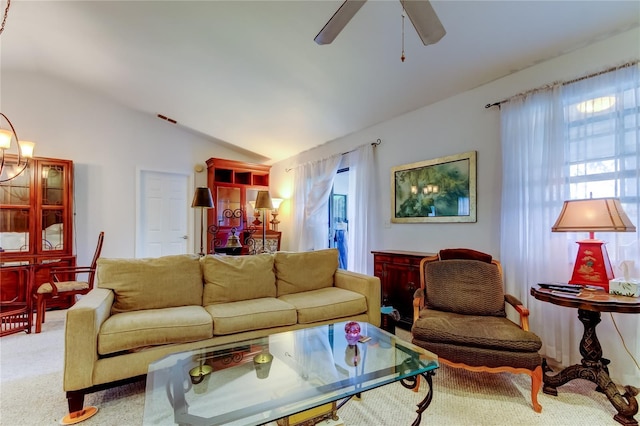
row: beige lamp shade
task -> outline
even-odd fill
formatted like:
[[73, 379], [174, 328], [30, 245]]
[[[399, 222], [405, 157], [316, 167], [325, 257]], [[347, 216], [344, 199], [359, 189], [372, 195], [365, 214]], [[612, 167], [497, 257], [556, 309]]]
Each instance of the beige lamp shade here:
[[278, 210], [280, 206], [283, 201], [283, 199], [279, 198], [272, 198], [273, 209]]
[[192, 203], [192, 207], [197, 208], [195, 207], [204, 208], [214, 208], [213, 198], [210, 189], [207, 187], [198, 187], [196, 189]]
[[258, 191], [254, 208], [258, 210], [273, 210], [273, 204], [270, 195], [268, 191]]
[[33, 154], [35, 146], [35, 143], [30, 141], [20, 141], [19, 144], [21, 153], [24, 158], [33, 158]]
[[565, 201], [561, 213], [552, 228], [552, 232], [635, 232], [636, 228], [625, 213], [618, 198], [598, 198], [594, 199], [572, 200]]
[[13, 133], [9, 130], [4, 129], [0, 129], [0, 149], [5, 150], [10, 148], [12, 137], [13, 139]]

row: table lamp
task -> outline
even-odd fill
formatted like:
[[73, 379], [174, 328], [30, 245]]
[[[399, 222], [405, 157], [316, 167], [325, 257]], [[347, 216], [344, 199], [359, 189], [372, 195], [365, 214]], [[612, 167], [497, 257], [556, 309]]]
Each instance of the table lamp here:
[[280, 206], [283, 201], [283, 199], [279, 198], [272, 198], [273, 207], [272, 214], [272, 219], [270, 222], [272, 225], [272, 229], [277, 232], [278, 225], [280, 222], [277, 218], [279, 212], [278, 210]]
[[613, 272], [604, 241], [594, 239], [594, 232], [635, 232], [636, 228], [625, 213], [618, 198], [592, 198], [580, 200], [571, 200], [565, 201], [561, 212], [552, 228], [552, 232], [589, 232], [589, 239], [578, 241], [579, 247], [570, 284], [592, 285], [603, 287], [607, 292], [609, 288], [609, 281], [614, 278]]

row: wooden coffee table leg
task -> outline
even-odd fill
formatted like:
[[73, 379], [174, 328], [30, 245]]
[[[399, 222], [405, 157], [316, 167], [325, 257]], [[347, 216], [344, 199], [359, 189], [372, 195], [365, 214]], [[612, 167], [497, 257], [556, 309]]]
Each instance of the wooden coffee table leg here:
[[543, 359], [543, 368], [544, 372], [543, 379], [543, 392], [557, 397], [557, 387], [577, 378], [588, 380], [594, 383], [598, 386], [597, 390], [605, 394], [618, 413], [614, 416], [615, 420], [626, 426], [637, 426], [638, 422], [633, 418], [638, 411], [638, 403], [635, 397], [639, 391], [628, 385], [624, 394], [620, 394], [617, 387], [612, 381], [608, 373], [609, 360], [604, 358], [601, 346], [596, 334], [596, 326], [601, 320], [600, 312], [578, 309], [578, 317], [584, 326], [584, 332], [580, 344], [580, 352], [583, 358], [580, 364], [570, 366], [556, 374], [547, 375], [552, 372]]

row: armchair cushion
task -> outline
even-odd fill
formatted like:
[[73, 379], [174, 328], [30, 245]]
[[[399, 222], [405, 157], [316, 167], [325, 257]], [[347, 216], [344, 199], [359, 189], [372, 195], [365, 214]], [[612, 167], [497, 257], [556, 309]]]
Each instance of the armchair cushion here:
[[156, 258], [140, 259], [115, 259], [99, 258], [97, 272], [98, 280], [98, 287], [114, 290], [115, 300], [112, 309], [112, 314], [138, 310], [163, 308], [194, 305], [202, 305], [203, 284], [198, 255], [174, 255]]
[[537, 352], [541, 347], [541, 341], [535, 334], [523, 330], [516, 324], [507, 318], [467, 315], [425, 309], [420, 312], [420, 316], [412, 328], [412, 336], [417, 340], [436, 343], [444, 343], [452, 345], [472, 347], [514, 352]]
[[274, 270], [274, 257], [268, 253], [252, 256], [218, 256], [208, 255], [200, 259], [205, 283], [204, 285], [203, 306], [207, 305], [270, 297], [275, 298], [276, 294], [276, 284]]
[[[62, 282], [56, 282], [55, 285], [58, 291], [59, 292], [72, 291], [85, 290], [89, 289], [89, 285], [87, 282], [77, 281], [64, 281]], [[37, 289], [37, 293], [52, 293], [53, 291], [52, 285], [49, 283], [42, 283]]]
[[506, 317], [504, 295], [500, 271], [493, 264], [475, 260], [460, 260], [456, 259], [426, 263], [425, 268], [425, 291], [426, 295], [425, 304], [427, 308], [469, 315], [494, 316]]
[[325, 249], [306, 252], [279, 252], [275, 253], [275, 265], [277, 280], [277, 297], [285, 295], [334, 286], [334, 275], [338, 268], [338, 249]]
[[447, 360], [453, 363], [461, 363], [473, 367], [485, 367], [502, 369], [506, 366], [513, 368], [523, 368], [529, 370], [533, 370], [540, 367], [542, 359], [538, 352], [519, 352], [482, 348], [469, 347], [440, 343], [426, 342], [413, 338], [412, 343], [437, 354], [440, 360]]

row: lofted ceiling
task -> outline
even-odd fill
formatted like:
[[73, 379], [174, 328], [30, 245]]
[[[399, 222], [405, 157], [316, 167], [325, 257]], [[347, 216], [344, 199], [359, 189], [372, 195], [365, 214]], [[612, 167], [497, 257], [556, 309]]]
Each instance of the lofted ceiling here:
[[[1, 70], [30, 70], [57, 76], [101, 93], [129, 107], [154, 115], [161, 114], [177, 121], [178, 125], [217, 141], [253, 153], [267, 162], [274, 162], [443, 99], [639, 25], [640, 1], [432, 1], [432, 5], [448, 33], [439, 43], [424, 47], [407, 18], [404, 27], [405, 63], [400, 60], [402, 48], [402, 10], [400, 0], [368, 0], [331, 45], [318, 46], [313, 39], [342, 1], [41, 1], [13, 0], [0, 42]], [[637, 57], [640, 52], [630, 52], [630, 57]]]

